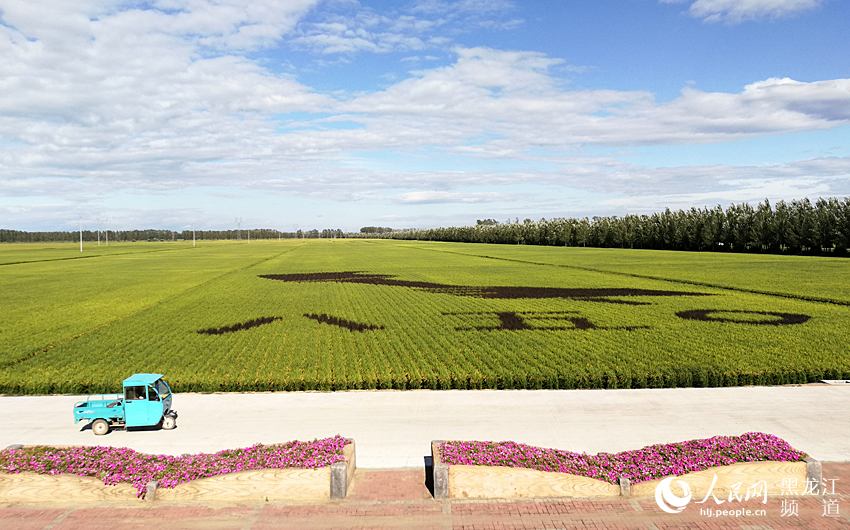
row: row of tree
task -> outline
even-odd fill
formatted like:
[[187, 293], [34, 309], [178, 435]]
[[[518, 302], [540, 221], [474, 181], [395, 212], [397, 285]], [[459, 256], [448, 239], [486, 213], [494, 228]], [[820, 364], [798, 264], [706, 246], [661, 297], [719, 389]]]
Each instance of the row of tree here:
[[360, 228], [360, 234], [377, 234], [391, 232], [394, 230], [390, 227], [370, 226], [365, 226]]
[[[245, 229], [243, 230], [197, 230], [194, 235], [195, 239], [218, 240], [281, 239], [310, 238], [341, 238], [347, 235], [340, 229], [326, 229], [298, 230], [294, 232], [284, 232], [272, 229]], [[100, 231], [82, 230], [83, 240], [87, 242], [108, 240], [120, 242], [139, 241], [160, 241], [191, 240], [194, 233], [190, 230], [176, 231], [170, 230], [147, 229], [143, 230], [116, 230]], [[74, 242], [79, 241], [80, 231], [50, 231], [32, 232], [4, 229], [0, 229], [0, 243], [15, 242]]]
[[847, 255], [850, 245], [850, 197], [844, 198], [821, 198], [813, 203], [807, 199], [778, 202], [774, 207], [766, 200], [754, 207], [747, 203], [731, 205], [724, 210], [721, 206], [672, 211], [668, 209], [648, 215], [627, 215], [622, 217], [564, 218], [533, 220], [499, 223], [491, 219], [479, 221], [475, 226], [404, 230], [378, 235], [389, 238], [482, 243], [521, 244], [704, 251], [752, 252]]

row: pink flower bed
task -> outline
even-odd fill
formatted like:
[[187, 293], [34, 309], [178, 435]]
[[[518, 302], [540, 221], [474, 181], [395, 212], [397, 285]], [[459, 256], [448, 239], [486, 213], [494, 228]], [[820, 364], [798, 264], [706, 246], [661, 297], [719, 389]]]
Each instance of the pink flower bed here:
[[794, 449], [785, 441], [773, 435], [753, 432], [737, 436], [722, 436], [676, 443], [652, 445], [640, 449], [611, 454], [601, 453], [595, 455], [529, 446], [513, 442], [450, 441], [440, 444], [439, 449], [442, 462], [449, 465], [479, 465], [513, 467], [566, 473], [593, 478], [616, 484], [620, 477], [627, 478], [634, 484], [673, 475], [680, 475], [717, 466], [723, 466], [743, 462], [768, 461], [804, 461], [807, 455]]
[[197, 479], [242, 471], [266, 469], [305, 468], [311, 469], [324, 467], [344, 460], [343, 449], [351, 441], [338, 435], [334, 437], [305, 442], [294, 441], [281, 444], [265, 445], [258, 444], [247, 448], [221, 451], [213, 454], [200, 454], [176, 456], [139, 453], [131, 449], [98, 446], [59, 448], [40, 446], [0, 450], [0, 471], [9, 473], [32, 472], [51, 475], [64, 474], [101, 478], [106, 485], [129, 483], [136, 488], [139, 496], [144, 496], [148, 481], [157, 480], [159, 487], [169, 488]]

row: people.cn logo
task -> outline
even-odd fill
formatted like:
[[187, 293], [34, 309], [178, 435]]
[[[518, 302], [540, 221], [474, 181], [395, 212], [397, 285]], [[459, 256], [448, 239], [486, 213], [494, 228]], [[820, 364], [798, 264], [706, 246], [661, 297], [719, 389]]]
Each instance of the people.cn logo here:
[[[669, 477], [662, 480], [657, 486], [655, 490], [655, 500], [660, 509], [667, 513], [674, 514], [682, 512], [690, 502], [692, 498], [690, 487], [687, 483], [681, 480], [677, 480], [676, 477]], [[681, 497], [673, 491], [672, 487], [674, 480], [679, 489], [682, 491]]]

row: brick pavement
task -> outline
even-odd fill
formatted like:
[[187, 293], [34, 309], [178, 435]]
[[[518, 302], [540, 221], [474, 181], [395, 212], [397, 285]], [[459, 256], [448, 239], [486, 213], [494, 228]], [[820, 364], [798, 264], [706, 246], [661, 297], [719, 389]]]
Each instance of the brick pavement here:
[[805, 529], [850, 529], [850, 463], [825, 463], [823, 469], [824, 479], [836, 478], [836, 494], [825, 499], [838, 501], [839, 514], [823, 517], [824, 497], [806, 497], [789, 499], [798, 501], [799, 516], [781, 517], [781, 499], [771, 498], [766, 506], [760, 503], [736, 503], [734, 508], [766, 511], [765, 515], [709, 517], [700, 513], [700, 506], [692, 504], [681, 514], [671, 515], [660, 512], [652, 499], [617, 499], [595, 500], [537, 499], [514, 502], [457, 500], [441, 502], [433, 500], [425, 487], [423, 470], [358, 470], [347, 499], [330, 503], [306, 505], [271, 504], [244, 506], [144, 505], [121, 507], [0, 507], [0, 529], [89, 529], [93, 526], [129, 528], [267, 529], [276, 528], [374, 528], [457, 529], [480, 530], [572, 528], [579, 529], [650, 529], [654, 530], [695, 529], [701, 530], [718, 529], [757, 530], [796, 528]]

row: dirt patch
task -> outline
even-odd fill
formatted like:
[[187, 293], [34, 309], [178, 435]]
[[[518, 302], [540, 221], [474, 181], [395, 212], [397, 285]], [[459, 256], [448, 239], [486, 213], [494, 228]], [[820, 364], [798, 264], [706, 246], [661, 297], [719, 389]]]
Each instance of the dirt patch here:
[[[676, 315], [681, 318], [692, 320], [758, 325], [771, 325], [775, 326], [801, 324], [807, 322], [811, 317], [807, 315], [790, 313], [762, 311], [732, 310], [710, 309], [698, 309], [677, 312]], [[768, 316], [773, 318], [758, 320], [744, 320], [719, 316], [711, 316], [715, 313], [727, 313]]]
[[404, 287], [423, 290], [428, 292], [480, 298], [503, 299], [529, 298], [534, 299], [556, 298], [631, 305], [648, 305], [648, 302], [621, 299], [613, 297], [670, 296], [709, 296], [709, 293], [646, 289], [628, 288], [568, 288], [509, 286], [475, 286], [453, 285], [432, 282], [401, 280], [390, 275], [367, 273], [355, 271], [331, 272], [259, 275], [262, 278], [287, 282], [323, 282], [350, 283]]
[[265, 316], [243, 322], [217, 328], [210, 328], [198, 330], [197, 333], [211, 335], [217, 335], [229, 333], [252, 328], [267, 324], [281, 319], [281, 317], [271, 316]]
[[305, 314], [302, 316], [316, 321], [320, 323], [333, 325], [347, 329], [352, 332], [356, 331], [361, 332], [377, 330], [383, 330], [384, 326], [357, 322], [325, 314]]

